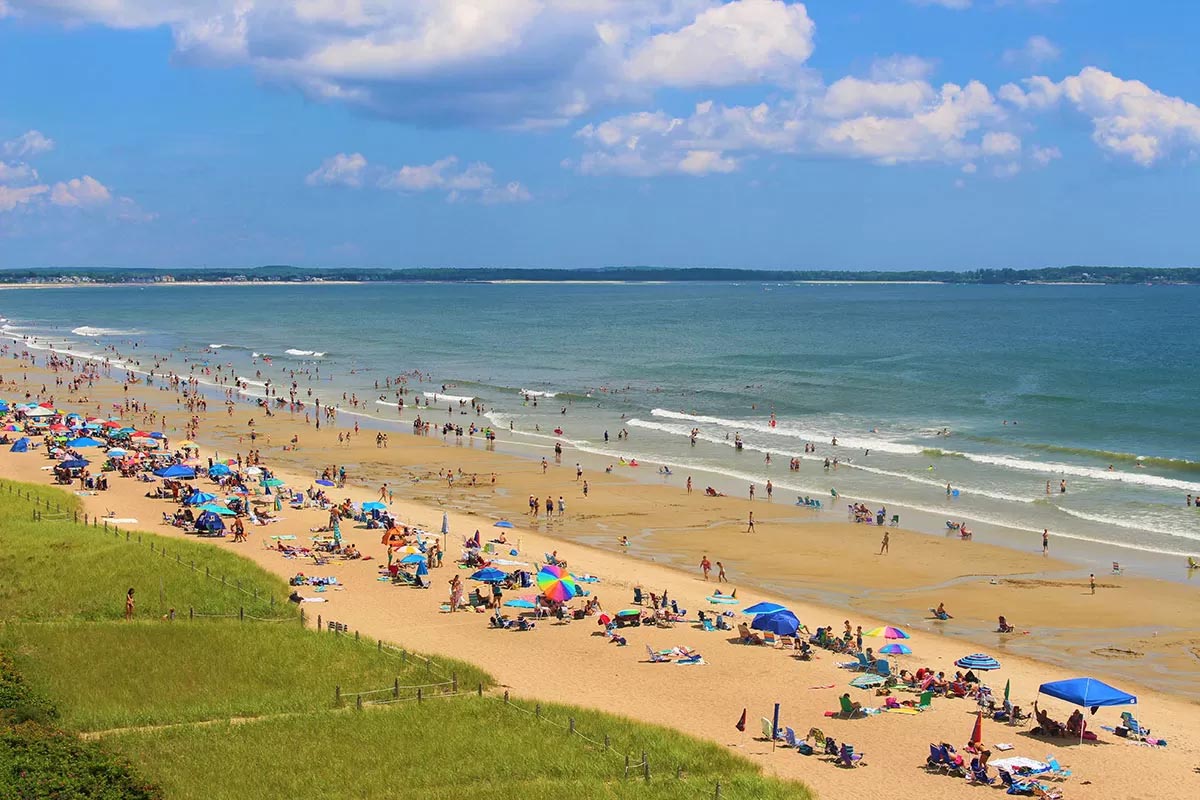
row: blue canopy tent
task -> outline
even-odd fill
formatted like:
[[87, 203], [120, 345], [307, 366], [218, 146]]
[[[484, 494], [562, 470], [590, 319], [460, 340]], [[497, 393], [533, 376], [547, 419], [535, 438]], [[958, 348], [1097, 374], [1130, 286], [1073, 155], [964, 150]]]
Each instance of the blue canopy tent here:
[[1133, 705], [1137, 703], [1136, 697], [1089, 676], [1041, 684], [1039, 692], [1078, 706], [1090, 708], [1093, 714], [1098, 707], [1107, 706]]
[[796, 634], [800, 624], [798, 619], [792, 612], [785, 609], [767, 614], [761, 614], [755, 617], [751, 624], [751, 628], [781, 635], [792, 636]]
[[195, 470], [190, 467], [177, 464], [155, 470], [153, 474], [158, 477], [163, 478], [172, 478], [191, 479], [195, 478]]
[[28, 452], [30, 445], [30, 439], [27, 437], [21, 437], [13, 443], [10, 448], [10, 452], [21, 453]]
[[[1088, 708], [1091, 714], [1095, 714], [1100, 706], [1136, 705], [1137, 697], [1091, 677], [1082, 677], [1041, 684], [1038, 694], [1044, 694], [1065, 701], [1074, 705]], [[1080, 742], [1084, 740], [1085, 726], [1080, 726]]]

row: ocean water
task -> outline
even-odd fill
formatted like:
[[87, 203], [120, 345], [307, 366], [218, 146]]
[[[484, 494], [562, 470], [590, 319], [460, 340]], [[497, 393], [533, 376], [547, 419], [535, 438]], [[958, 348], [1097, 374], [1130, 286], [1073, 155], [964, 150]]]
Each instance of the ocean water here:
[[[1046, 527], [1056, 537], [1112, 548], [1113, 558], [1140, 553], [1174, 558], [1200, 553], [1200, 511], [1185, 507], [1185, 495], [1200, 492], [1200, 287], [676, 284], [383, 284], [353, 285], [74, 288], [0, 291], [4, 335], [39, 346], [107, 358], [146, 371], [160, 353], [170, 369], [214, 383], [237, 374], [253, 394], [299, 382], [301, 395], [341, 406], [341, 423], [413, 420], [413, 398], [435, 402], [426, 419], [494, 424], [539, 457], [557, 440], [582, 451], [591, 466], [637, 458], [636, 474], [654, 480], [660, 464], [731, 493], [772, 480], [777, 503], [813, 496], [840, 518], [849, 497], [902, 515], [916, 512], [933, 533], [945, 519], [962, 520], [991, 539], [1027, 545]], [[404, 374], [408, 409], [400, 416], [388, 380]], [[487, 414], [461, 416], [458, 398], [478, 398]]]

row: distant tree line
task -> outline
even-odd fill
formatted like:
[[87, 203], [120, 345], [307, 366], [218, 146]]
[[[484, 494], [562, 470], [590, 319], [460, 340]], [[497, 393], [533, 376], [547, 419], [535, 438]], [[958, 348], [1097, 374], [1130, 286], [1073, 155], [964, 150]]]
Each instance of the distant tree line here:
[[1156, 268], [1071, 266], [1035, 269], [921, 270], [897, 271], [863, 270], [768, 270], [717, 268], [670, 268], [639, 266], [575, 269], [488, 268], [306, 268], [283, 265], [269, 265], [246, 269], [222, 268], [99, 268], [73, 269], [35, 268], [0, 270], [0, 283], [73, 282], [132, 283], [179, 281], [337, 281], [386, 282], [597, 281], [742, 282], [840, 281], [868, 281], [891, 282], [930, 281], [957, 284], [1014, 284], [1026, 282], [1082, 282], [1112, 284], [1164, 283], [1200, 283], [1200, 268]]

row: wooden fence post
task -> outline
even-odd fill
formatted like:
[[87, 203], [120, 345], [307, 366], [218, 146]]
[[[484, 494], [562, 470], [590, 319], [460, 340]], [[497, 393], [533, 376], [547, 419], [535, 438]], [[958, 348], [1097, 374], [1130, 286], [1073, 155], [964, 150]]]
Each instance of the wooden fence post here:
[[573, 717], [569, 717], [569, 733], [574, 735], [575, 731], [575, 721]]
[[644, 775], [644, 779], [646, 783], [650, 783], [650, 767], [646, 753], [643, 750], [642, 757]]
[[244, 621], [244, 607], [240, 606], [239, 609], [239, 621], [245, 622]]
[[341, 690], [340, 685], [335, 685], [335, 707], [341, 707]]
[[455, 671], [452, 675], [452, 692], [457, 694], [458, 690], [458, 679], [457, 674]]
[[[317, 624], [317, 632], [320, 632], [322, 629], [322, 619], [321, 615], [318, 615]], [[300, 610], [303, 611], [303, 609]]]
[[363, 710], [363, 705], [362, 694], [356, 696], [356, 708], [359, 712]]
[[477, 696], [482, 697], [483, 689], [483, 688], [481, 681], [478, 685], [477, 690]]
[[721, 796], [721, 785], [719, 780], [716, 781], [715, 794], [715, 800], [720, 800]]
[[628, 780], [630, 763], [629, 755], [625, 753], [624, 762], [625, 760], [624, 773], [624, 780]]
[[399, 680], [398, 676], [394, 679], [393, 694], [394, 699], [399, 699]]
[[416, 697], [419, 705], [422, 701], [422, 696], [423, 698], [422, 689], [418, 687]]

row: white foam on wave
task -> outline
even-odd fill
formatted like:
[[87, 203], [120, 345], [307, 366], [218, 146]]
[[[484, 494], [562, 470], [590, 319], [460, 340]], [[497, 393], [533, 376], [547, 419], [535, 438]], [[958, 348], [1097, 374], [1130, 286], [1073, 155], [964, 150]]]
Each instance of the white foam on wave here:
[[954, 451], [941, 451], [947, 456], [958, 456], [977, 463], [1042, 474], [1068, 475], [1078, 477], [1195, 492], [1200, 491], [1200, 483], [1168, 478], [1142, 472], [1115, 471], [1057, 462], [1035, 462], [1008, 456], [969, 453]]
[[653, 416], [690, 422], [696, 425], [711, 425], [738, 430], [743, 430], [813, 442], [827, 442], [836, 437], [840, 446], [857, 449], [874, 450], [902, 455], [920, 455], [923, 449], [919, 446], [901, 443], [879, 438], [847, 436], [835, 432], [808, 430], [794, 427], [791, 423], [780, 421], [773, 428], [769, 423], [756, 420], [737, 420], [701, 415], [696, 415], [656, 408], [650, 412]]
[[458, 396], [441, 393], [429, 392], [423, 392], [423, 396], [435, 402], [447, 401], [454, 403], [472, 403], [475, 397], [469, 396]]
[[558, 395], [558, 391], [544, 391], [523, 389], [519, 392], [524, 396], [553, 398]]
[[71, 330], [71, 333], [78, 336], [90, 337], [109, 336], [126, 336], [139, 335], [140, 331], [87, 326], [79, 326]]
[[310, 356], [315, 355], [315, 351], [309, 350], [305, 350], [290, 348], [284, 351], [286, 354], [296, 356]]
[[1161, 521], [1157, 521], [1152, 525], [1106, 515], [1088, 513], [1060, 506], [1055, 506], [1058, 510], [1070, 516], [1087, 521], [1136, 531], [1154, 533], [1194, 541], [1200, 541], [1200, 532], [1192, 528], [1181, 528], [1165, 524]]

